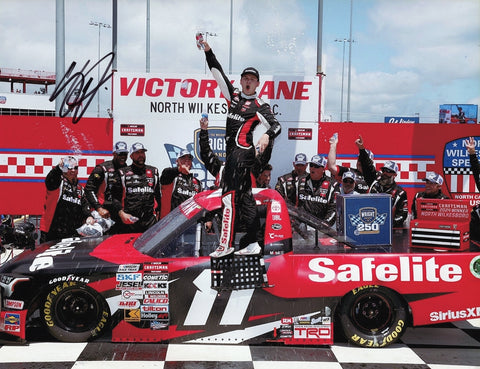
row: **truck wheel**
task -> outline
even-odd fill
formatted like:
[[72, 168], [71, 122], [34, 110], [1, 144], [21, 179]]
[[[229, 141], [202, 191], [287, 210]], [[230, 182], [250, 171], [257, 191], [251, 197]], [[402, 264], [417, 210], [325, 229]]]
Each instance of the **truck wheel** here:
[[107, 328], [110, 317], [108, 305], [103, 297], [97, 292], [88, 286], [74, 282], [65, 282], [56, 285], [51, 289], [45, 297], [40, 308], [42, 320], [45, 324], [48, 331], [52, 336], [60, 341], [69, 342], [83, 342], [100, 335]]
[[380, 286], [364, 286], [358, 289], [350, 291], [342, 300], [339, 309], [339, 317], [344, 333], [349, 341], [357, 345], [364, 347], [383, 347], [391, 344], [397, 341], [405, 331], [407, 325], [408, 309], [401, 297], [395, 292], [387, 288]]

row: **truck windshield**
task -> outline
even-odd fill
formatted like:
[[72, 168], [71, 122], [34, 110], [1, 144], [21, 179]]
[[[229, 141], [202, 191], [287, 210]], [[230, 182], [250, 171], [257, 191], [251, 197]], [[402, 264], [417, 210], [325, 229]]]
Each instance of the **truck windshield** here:
[[144, 254], [152, 256], [162, 254], [162, 248], [167, 248], [171, 241], [193, 225], [202, 218], [205, 212], [199, 212], [191, 218], [187, 218], [181, 211], [179, 206], [169, 213], [157, 223], [142, 234], [135, 242], [134, 247], [136, 249]]

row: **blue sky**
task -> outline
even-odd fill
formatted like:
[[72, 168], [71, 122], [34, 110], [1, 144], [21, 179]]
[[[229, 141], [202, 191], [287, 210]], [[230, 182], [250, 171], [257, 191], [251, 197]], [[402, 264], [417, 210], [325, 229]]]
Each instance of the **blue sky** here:
[[[438, 105], [446, 103], [461, 103], [480, 104], [480, 0], [353, 0], [353, 35], [350, 120], [357, 122], [383, 122], [384, 116], [413, 116], [417, 112], [421, 122], [435, 122], [438, 118]], [[317, 57], [317, 19], [318, 9], [316, 0], [234, 0], [232, 74], [237, 74], [247, 65], [255, 65], [264, 74], [315, 74]], [[204, 73], [203, 57], [196, 48], [193, 39], [196, 30], [201, 29], [218, 34], [209, 40], [219, 59], [228, 68], [230, 40], [230, 0], [181, 1], [151, 0], [151, 72]], [[55, 71], [55, 0], [0, 0], [0, 31], [3, 36], [0, 40], [0, 67]], [[324, 100], [323, 117], [337, 122], [340, 118], [342, 59], [342, 44], [333, 40], [349, 37], [350, 0], [324, 0], [323, 43]], [[90, 20], [112, 24], [111, 0], [65, 0], [66, 33], [66, 64], [76, 61], [80, 65], [89, 60], [96, 61], [98, 50], [98, 28], [89, 25]], [[145, 0], [118, 0], [119, 9], [118, 52], [118, 70], [145, 72]], [[105, 55], [111, 47], [111, 29], [101, 29], [101, 52]], [[345, 70], [343, 119], [346, 119], [347, 68]], [[108, 91], [102, 91], [102, 106], [109, 103]], [[344, 65], [348, 68], [348, 46]], [[9, 87], [0, 86], [1, 92]], [[106, 107], [101, 114], [106, 116]], [[97, 111], [90, 111], [92, 117]]]

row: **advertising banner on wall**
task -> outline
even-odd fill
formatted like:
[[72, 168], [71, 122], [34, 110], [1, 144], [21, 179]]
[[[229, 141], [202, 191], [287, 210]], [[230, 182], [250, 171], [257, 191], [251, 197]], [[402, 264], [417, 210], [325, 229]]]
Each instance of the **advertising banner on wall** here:
[[384, 119], [384, 123], [419, 123], [419, 118], [418, 116], [412, 117], [407, 117], [399, 116], [401, 117], [393, 116], [385, 116]]
[[319, 127], [319, 152], [323, 155], [328, 155], [329, 145], [329, 139], [334, 133], [338, 133], [339, 141], [337, 148], [337, 165], [356, 167], [358, 151], [355, 141], [361, 134], [365, 147], [374, 153], [374, 161], [378, 171], [386, 160], [395, 161], [400, 168], [395, 180], [407, 191], [410, 209], [412, 200], [416, 192], [423, 191], [425, 187], [424, 179], [428, 172], [435, 172], [441, 175], [445, 179], [441, 190], [453, 199], [468, 200], [471, 206], [480, 202], [480, 194], [476, 188], [470, 167], [470, 163], [465, 144], [465, 140], [472, 136], [475, 140], [478, 156], [480, 152], [480, 136], [478, 127], [469, 125], [460, 130], [454, 125], [439, 125], [433, 131], [431, 124], [419, 124], [399, 125], [372, 123], [321, 123]]
[[[225, 146], [224, 141], [226, 115], [228, 108], [227, 103], [211, 74], [199, 75], [177, 74], [125, 73], [117, 72], [114, 76], [113, 101], [114, 129], [114, 140], [124, 140], [130, 145], [136, 142], [142, 142], [147, 149], [147, 164], [155, 166], [161, 171], [166, 167], [176, 166], [176, 154], [183, 149], [189, 150], [193, 156], [193, 171], [205, 187], [213, 185], [213, 178], [208, 174], [200, 160], [198, 137], [201, 114], [205, 112], [209, 117], [209, 133], [212, 149], [223, 158]], [[295, 154], [301, 151], [310, 156], [316, 155], [318, 124], [318, 77], [262, 76], [257, 92], [258, 97], [269, 103], [276, 117], [282, 126], [282, 132], [275, 142], [271, 163], [273, 167], [272, 179], [292, 170], [292, 164]], [[259, 126], [254, 137], [255, 143], [267, 128]], [[231, 81], [235, 87], [240, 87], [239, 81], [240, 75]]]
[[478, 105], [470, 104], [444, 104], [439, 106], [439, 123], [444, 123], [449, 124], [453, 123], [466, 124], [477, 124]]
[[72, 124], [71, 118], [22, 116], [0, 116], [0, 214], [7, 214], [18, 215], [25, 214], [38, 215], [42, 214], [46, 191], [44, 182], [47, 174], [63, 157], [71, 155], [77, 158], [79, 165], [78, 179], [84, 185], [89, 174], [97, 164], [112, 158], [112, 119], [83, 118], [76, 124]]

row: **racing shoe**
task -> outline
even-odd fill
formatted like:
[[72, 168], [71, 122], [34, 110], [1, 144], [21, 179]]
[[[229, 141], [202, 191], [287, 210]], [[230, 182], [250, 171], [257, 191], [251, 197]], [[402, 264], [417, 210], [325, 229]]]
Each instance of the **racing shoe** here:
[[248, 246], [234, 253], [237, 255], [257, 255], [261, 253], [261, 248], [257, 241], [253, 243], [249, 244]]
[[229, 247], [225, 248], [224, 246], [218, 246], [216, 250], [214, 252], [210, 253], [210, 257], [214, 258], [218, 258], [226, 256], [230, 254], [234, 251], [234, 249], [233, 247]]

